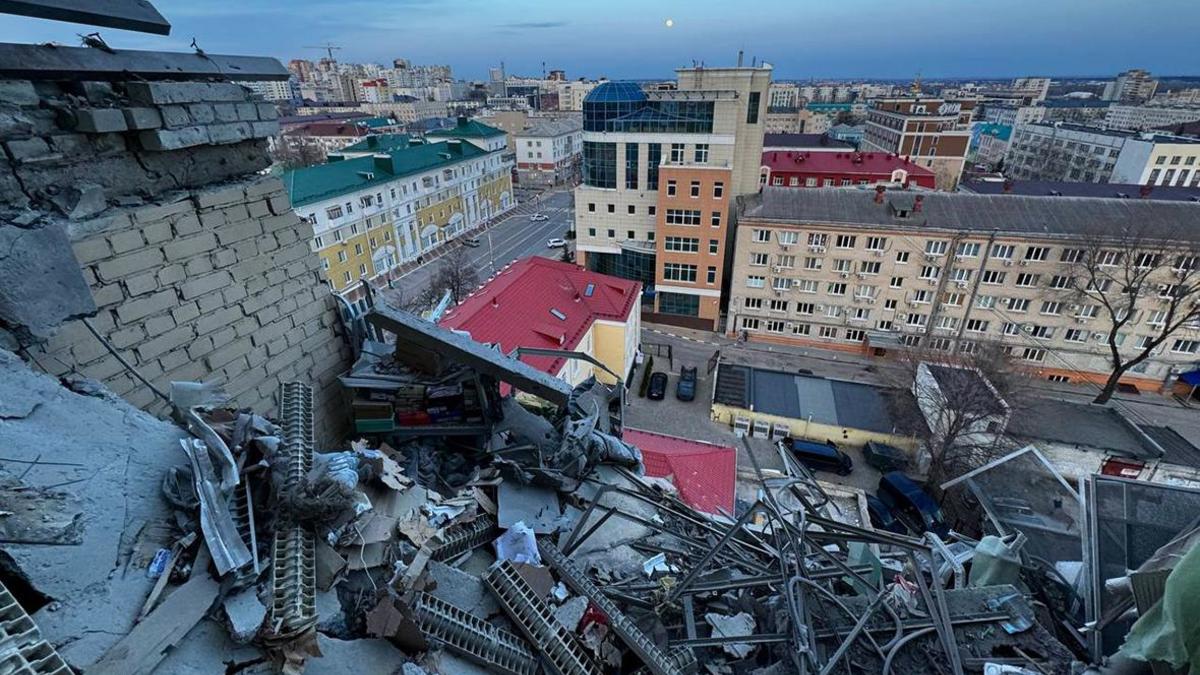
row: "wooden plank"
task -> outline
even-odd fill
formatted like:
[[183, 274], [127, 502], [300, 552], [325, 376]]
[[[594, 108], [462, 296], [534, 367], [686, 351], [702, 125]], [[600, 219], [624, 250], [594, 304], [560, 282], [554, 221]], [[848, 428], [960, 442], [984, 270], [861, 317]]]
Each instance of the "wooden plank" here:
[[218, 595], [220, 585], [207, 574], [200, 574], [192, 578], [177, 589], [128, 634], [114, 645], [97, 663], [87, 669], [88, 675], [149, 675], [165, 657], [168, 651], [184, 637], [210, 610]]
[[148, 0], [0, 0], [0, 13], [27, 16], [31, 17], [164, 35], [170, 34], [171, 25]]

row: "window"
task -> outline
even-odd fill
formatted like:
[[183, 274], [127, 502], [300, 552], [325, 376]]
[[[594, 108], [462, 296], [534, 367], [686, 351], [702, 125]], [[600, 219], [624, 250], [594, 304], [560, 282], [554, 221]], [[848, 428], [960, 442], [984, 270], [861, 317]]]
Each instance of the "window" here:
[[789, 269], [794, 268], [795, 264], [796, 256], [791, 254], [779, 254], [776, 258], [778, 267]]
[[819, 332], [820, 337], [825, 338], [836, 338], [838, 334], [837, 328], [829, 326], [821, 326]]
[[1010, 244], [993, 244], [991, 248], [991, 257], [1003, 260], [1012, 260], [1015, 250], [1015, 246]]
[[1094, 318], [1098, 315], [1099, 305], [1082, 305], [1080, 308], [1076, 316], [1083, 318]]
[[1021, 358], [1028, 361], [1036, 362], [1040, 362], [1044, 361], [1046, 355], [1046, 351], [1042, 349], [1027, 347], [1021, 352]]
[[746, 279], [746, 286], [750, 288], [765, 288], [765, 277], [756, 275], [748, 275]]
[[675, 180], [667, 180], [667, 196], [675, 196], [677, 193], [677, 184]]
[[777, 233], [778, 243], [784, 246], [798, 244], [799, 233], [794, 231], [781, 231]]
[[1101, 266], [1115, 266], [1120, 264], [1123, 259], [1123, 255], [1120, 251], [1107, 250], [1099, 251], [1096, 257], [1096, 263]]
[[1160, 265], [1162, 258], [1162, 254], [1150, 253], [1140, 253], [1135, 256], [1135, 267], [1142, 269], [1146, 269], [1156, 267]]
[[1000, 285], [1004, 283], [1007, 274], [1004, 272], [992, 270], [985, 270], [982, 275], [981, 280], [983, 284], [996, 285]]
[[752, 241], [763, 243], [769, 242], [771, 233], [770, 230], [760, 229], [754, 229]]
[[855, 297], [863, 299], [872, 299], [876, 297], [877, 293], [877, 289], [875, 286], [865, 285], [858, 285], [855, 290]]
[[654, 205], [649, 205], [647, 208], [648, 215], [652, 216], [656, 215], [656, 206]]
[[665, 220], [666, 224], [679, 225], [687, 225], [696, 226], [700, 225], [701, 217], [701, 212], [697, 210], [667, 209]]
[[588, 228], [588, 236], [591, 237], [595, 237], [596, 235], [596, 229], [594, 228]]
[[935, 280], [939, 277], [941, 269], [939, 266], [927, 265], [922, 267], [920, 278], [927, 280]]
[[750, 92], [748, 99], [748, 103], [746, 123], [749, 124], [758, 124], [759, 111], [761, 96], [761, 92]]
[[1088, 333], [1086, 331], [1079, 329], [1069, 329], [1065, 331], [1064, 338], [1065, 341], [1074, 342], [1086, 342]]
[[840, 282], [831, 282], [827, 284], [827, 294], [833, 296], [844, 296], [847, 289], [847, 284]]
[[981, 247], [980, 243], [962, 242], [957, 246], [956, 255], [960, 257], [969, 258], [978, 257]]
[[815, 305], [813, 303], [799, 302], [796, 305], [796, 310], [797, 314], [806, 315], [810, 315], [814, 314], [815, 309]]
[[914, 291], [912, 298], [912, 302], [918, 304], [929, 304], [931, 296], [930, 292], [925, 290]]
[[1023, 298], [1010, 298], [1008, 302], [1008, 309], [1013, 312], [1027, 312], [1031, 300]]
[[1040, 313], [1044, 315], [1058, 315], [1061, 313], [1062, 303], [1053, 301], [1043, 301], [1041, 308]]
[[1030, 325], [1029, 330], [1030, 335], [1036, 338], [1048, 339], [1053, 337], [1054, 329], [1046, 326]]
[[662, 145], [657, 143], [652, 143], [648, 145], [647, 171], [647, 188], [650, 190], [657, 190], [659, 181], [659, 166], [661, 162]]
[[952, 331], [957, 330], [959, 323], [959, 318], [948, 316], [941, 316], [938, 320], [936, 328], [943, 331]]
[[914, 327], [923, 327], [927, 325], [928, 318], [926, 315], [915, 313], [910, 313], [907, 317], [906, 321], [907, 325]]
[[646, 233], [646, 237], [647, 241], [654, 241], [655, 239], [655, 232], [651, 231], [650, 231]]
[[749, 317], [742, 317], [741, 327], [745, 330], [756, 330], [759, 328], [760, 322], [759, 318]]
[[982, 309], [989, 309], [994, 308], [996, 300], [994, 296], [981, 295], [976, 297], [976, 307]]
[[1016, 286], [1021, 287], [1032, 287], [1037, 285], [1041, 275], [1028, 273], [1022, 273], [1017, 275], [1016, 282]]
[[824, 233], [809, 233], [807, 240], [808, 246], [818, 249], [823, 249], [826, 247], [828, 239], [828, 235]]
[[872, 236], [866, 238], [866, 249], [872, 251], [883, 251], [886, 247], [887, 239], [884, 237]]
[[871, 262], [864, 262], [860, 263], [860, 273], [868, 275], [878, 275], [881, 269], [881, 263], [877, 261], [873, 261]]
[[716, 283], [717, 273], [717, 268], [714, 266], [708, 266], [706, 272], [706, 283], [711, 285]]
[[960, 307], [966, 294], [960, 293], [946, 293], [943, 300], [945, 305], [952, 307]]
[[636, 206], [631, 204], [627, 206], [627, 213], [631, 215], [635, 215], [636, 211]]
[[326, 212], [328, 219], [335, 219], [343, 217], [343, 211], [341, 206], [335, 206], [327, 208]]
[[321, 258], [322, 265], [322, 269], [327, 271], [330, 267], [330, 263], [328, 259], [326, 258]]
[[1024, 259], [1028, 261], [1043, 261], [1047, 259], [1049, 251], [1049, 247], [1031, 246], [1026, 248]]
[[970, 332], [981, 333], [986, 332], [988, 328], [989, 322], [985, 320], [975, 319], [969, 319], [965, 325], [965, 330]]
[[778, 175], [773, 177], [772, 182], [772, 186], [784, 186], [784, 177]]
[[690, 316], [698, 316], [699, 312], [699, 296], [687, 294], [666, 292], [661, 292], [657, 294], [658, 296], [658, 309], [660, 313], [667, 314]]
[[668, 281], [691, 282], [696, 282], [697, 265], [674, 263], [664, 263], [663, 270], [663, 278]]
[[851, 321], [865, 321], [870, 319], [871, 310], [863, 307], [852, 308], [850, 319]]
[[817, 293], [819, 284], [816, 280], [806, 279], [808, 280], [799, 280], [797, 284], [794, 286], [799, 292], [813, 294]]
[[1060, 257], [1060, 262], [1069, 263], [1080, 263], [1086, 261], [1086, 251], [1082, 249], [1067, 248], [1062, 250]]
[[909, 260], [910, 252], [906, 251], [902, 251], [897, 253], [896, 258], [896, 264], [908, 264]]
[[1154, 327], [1161, 327], [1165, 325], [1167, 312], [1164, 310], [1156, 310], [1151, 312], [1147, 320], [1147, 325]]
[[690, 181], [690, 198], [699, 198], [700, 194], [700, 181]]
[[611, 203], [607, 205], [607, 212], [611, 214], [611, 213], [615, 213], [615, 205]]
[[709, 254], [714, 255], [718, 254], [719, 246], [719, 241], [715, 239], [710, 239], [708, 243], [708, 250]]
[[629, 240], [633, 240], [637, 237], [635, 231], [631, 230], [627, 230], [627, 239]]
[[626, 189], [638, 189], [638, 174], [639, 160], [638, 153], [639, 147], [637, 143], [625, 143], [625, 185]]
[[666, 236], [664, 243], [664, 249], [670, 251], [692, 253], [698, 252], [699, 246], [699, 239], [695, 238], [672, 236]]
[[709, 148], [708, 144], [696, 144], [694, 151], [694, 162], [700, 164], [704, 164], [708, 163], [709, 155]]
[[811, 335], [811, 327], [809, 324], [799, 323], [793, 325], [793, 334], [798, 335], [802, 335], [807, 336]]
[[965, 286], [972, 276], [973, 270], [962, 268], [953, 269], [952, 278], [959, 286]]
[[777, 291], [787, 291], [791, 289], [792, 281], [790, 278], [782, 277], [772, 277], [772, 288]]
[[337, 258], [340, 263], [345, 263], [347, 260], [347, 255], [344, 249], [337, 252]]
[[901, 288], [903, 284], [903, 277], [892, 277], [890, 280], [890, 287], [896, 289]]
[[593, 213], [596, 211], [596, 207], [595, 203], [588, 203], [588, 211]]
[[355, 247], [355, 255], [360, 257], [363, 253], [363, 248], [361, 244], [362, 243], [356, 243], [354, 249]]
[[346, 271], [343, 273], [343, 277], [344, 283], [350, 283], [352, 279], [352, 276], [350, 271]]
[[948, 242], [940, 240], [927, 240], [925, 248], [925, 253], [928, 255], [944, 255], [948, 248]]
[[781, 320], [768, 320], [766, 323], [766, 331], [776, 333], [783, 333], [785, 326], [785, 322]]
[[675, 163], [681, 163], [684, 161], [685, 151], [685, 145], [680, 143], [672, 143], [670, 150], [670, 162]]
[[724, 187], [723, 182], [715, 182], [713, 188], [713, 199], [722, 199], [723, 197]]
[[324, 248], [324, 243], [322, 237], [318, 236], [314, 238], [314, 247], [317, 249]]
[[860, 342], [864, 340], [866, 336], [865, 331], [858, 329], [847, 329], [845, 336], [845, 340], [853, 342]]
[[847, 274], [851, 271], [851, 261], [847, 259], [835, 259], [833, 269], [837, 272]]
[[1182, 353], [1195, 354], [1200, 348], [1200, 341], [1196, 340], [1182, 339], [1176, 339], [1172, 346], [1171, 351], [1177, 353]]
[[609, 229], [608, 228], [607, 233], [608, 238], [615, 238], [615, 230], [613, 229]]
[[809, 270], [818, 270], [822, 269], [823, 258], [807, 257], [804, 260], [804, 269]]
[[767, 265], [769, 261], [769, 254], [765, 253], [750, 253], [750, 266], [762, 267]]
[[359, 272], [360, 276], [366, 276], [367, 274], [367, 269], [365, 264], [360, 264], [359, 267]]
[[1002, 333], [1007, 336], [1013, 336], [1020, 335], [1021, 332], [1019, 324], [1007, 322], [1003, 324]]
[[835, 241], [835, 248], [847, 249], [854, 248], [856, 240], [856, 236], [852, 235], [837, 235]]
[[885, 310], [895, 310], [897, 305], [896, 299], [889, 299], [885, 300], [884, 307]]

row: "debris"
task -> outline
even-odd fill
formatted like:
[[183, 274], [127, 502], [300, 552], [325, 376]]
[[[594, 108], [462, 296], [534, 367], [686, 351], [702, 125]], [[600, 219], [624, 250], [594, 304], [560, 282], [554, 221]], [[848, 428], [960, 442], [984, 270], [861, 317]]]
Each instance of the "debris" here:
[[498, 488], [497, 501], [499, 527], [508, 529], [518, 522], [523, 523], [537, 534], [547, 534], [556, 531], [561, 524], [562, 512], [557, 491], [547, 487], [521, 485], [515, 481], [503, 481]]
[[576, 632], [584, 614], [588, 607], [589, 602], [587, 598], [580, 596], [576, 596], [567, 601], [558, 608], [554, 610], [554, 616], [557, 621], [570, 632]]
[[531, 563], [535, 565], [541, 564], [534, 532], [522, 522], [517, 522], [494, 542], [497, 559], [519, 563]]
[[266, 617], [267, 607], [260, 601], [256, 592], [252, 589], [246, 589], [226, 597], [222, 604], [230, 627], [230, 633], [235, 642], [242, 644], [248, 643], [256, 636]]
[[[77, 499], [67, 491], [33, 487], [23, 483], [15, 477], [0, 476], [0, 503], [6, 512], [0, 520], [0, 543], [19, 544], [78, 545], [82, 543], [84, 522], [82, 509]], [[37, 467], [36, 460], [28, 467]]]
[[[713, 637], [732, 638], [748, 636], [752, 635], [755, 627], [755, 619], [749, 614], [743, 612], [732, 616], [710, 613], [705, 614], [705, 620], [713, 627]], [[755, 649], [752, 645], [738, 642], [732, 643], [723, 643], [723, 648], [727, 653], [740, 659], [748, 656]]]
[[424, 637], [414, 621], [408, 608], [398, 599], [385, 594], [374, 608], [366, 614], [366, 630], [368, 635], [387, 639], [407, 651], [424, 651], [427, 647]]
[[158, 579], [145, 602], [135, 621], [141, 621], [150, 613], [170, 578], [173, 570], [178, 564], [182, 553], [195, 542], [197, 538], [195, 532], [191, 532], [174, 543], [161, 565], [161, 569], [154, 575], [149, 574], [159, 559], [157, 553], [148, 570], [148, 576]]

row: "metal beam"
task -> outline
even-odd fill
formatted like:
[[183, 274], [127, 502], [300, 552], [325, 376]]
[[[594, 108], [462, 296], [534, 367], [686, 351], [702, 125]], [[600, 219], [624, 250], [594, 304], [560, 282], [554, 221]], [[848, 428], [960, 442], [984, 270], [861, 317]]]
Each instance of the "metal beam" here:
[[23, 16], [164, 35], [170, 34], [171, 25], [148, 0], [0, 0], [0, 13]]
[[128, 80], [132, 76], [146, 80], [179, 80], [212, 79], [254, 81], [288, 79], [289, 73], [277, 59], [265, 57], [127, 50], [115, 50], [111, 53], [93, 48], [50, 46], [0, 43], [0, 77], [16, 79], [109, 80]]
[[521, 390], [535, 395], [557, 405], [565, 406], [572, 391], [571, 385], [529, 365], [508, 357], [493, 349], [466, 336], [447, 330], [407, 312], [384, 306], [377, 306], [367, 316], [368, 321], [396, 335], [398, 339], [410, 341], [424, 348], [436, 351], [480, 373], [508, 383]]

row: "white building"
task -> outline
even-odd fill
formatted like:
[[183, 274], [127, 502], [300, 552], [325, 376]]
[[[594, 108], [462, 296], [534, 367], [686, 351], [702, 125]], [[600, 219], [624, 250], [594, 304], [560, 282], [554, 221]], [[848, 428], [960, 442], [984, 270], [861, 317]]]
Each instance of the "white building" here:
[[536, 118], [531, 120], [532, 126], [514, 134], [518, 179], [521, 186], [540, 185], [552, 185], [571, 182], [577, 174], [582, 151], [582, 121], [580, 117], [565, 118]]
[[1108, 108], [1104, 121], [1105, 128], [1110, 129], [1140, 131], [1200, 120], [1200, 105], [1184, 106], [1136, 105], [1113, 105]]
[[268, 80], [266, 81], [242, 81], [236, 83], [241, 85], [267, 101], [288, 101], [292, 99], [292, 88], [289, 80]]
[[1107, 85], [1102, 95], [1103, 100], [1138, 103], [1144, 102], [1152, 98], [1157, 91], [1158, 81], [1152, 77], [1149, 72], [1141, 69], [1132, 69], [1119, 74], [1116, 79]]
[[1012, 178], [1021, 179], [1105, 183], [1119, 183], [1180, 186], [1200, 186], [1200, 140], [1161, 134], [1124, 132], [1065, 124], [1018, 125], [1013, 132], [1011, 145], [1005, 160], [1005, 172]]

